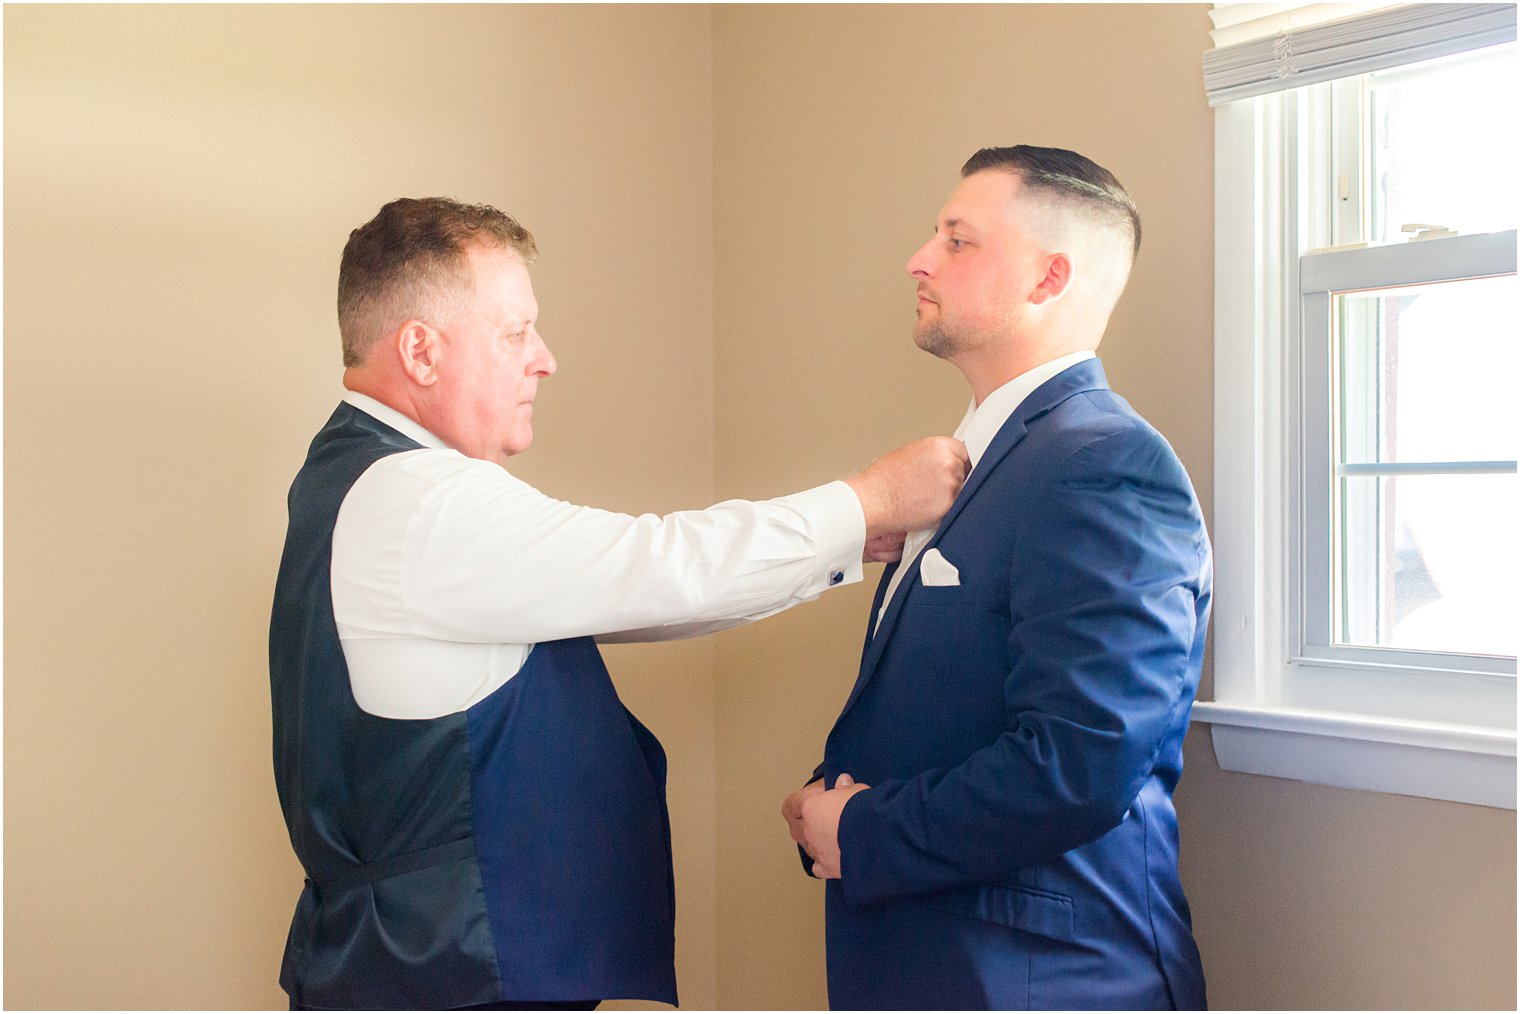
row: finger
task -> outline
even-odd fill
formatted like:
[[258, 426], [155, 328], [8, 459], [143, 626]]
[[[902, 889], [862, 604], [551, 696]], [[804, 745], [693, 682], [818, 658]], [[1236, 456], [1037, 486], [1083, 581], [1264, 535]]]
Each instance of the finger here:
[[855, 783], [852, 777], [846, 773], [841, 773], [835, 783], [836, 789], [854, 785]]

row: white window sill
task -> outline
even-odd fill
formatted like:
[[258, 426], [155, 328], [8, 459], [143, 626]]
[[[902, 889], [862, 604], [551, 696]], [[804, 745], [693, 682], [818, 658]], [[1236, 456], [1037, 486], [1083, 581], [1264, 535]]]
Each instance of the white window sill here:
[[1196, 702], [1192, 717], [1209, 725], [1218, 763], [1226, 770], [1293, 779], [1319, 784], [1455, 801], [1512, 810], [1516, 809], [1516, 732], [1507, 729], [1390, 719], [1298, 709], [1212, 702]]

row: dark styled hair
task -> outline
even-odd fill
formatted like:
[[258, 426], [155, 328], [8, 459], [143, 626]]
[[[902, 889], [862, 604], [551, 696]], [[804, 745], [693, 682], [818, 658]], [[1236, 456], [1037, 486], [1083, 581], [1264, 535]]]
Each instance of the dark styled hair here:
[[1131, 242], [1131, 258], [1139, 253], [1141, 238], [1141, 220], [1133, 199], [1113, 174], [1084, 156], [1066, 149], [1019, 145], [1010, 147], [984, 148], [974, 154], [961, 169], [963, 178], [985, 170], [998, 170], [1016, 174], [1025, 187], [1063, 206], [1086, 213], [1096, 224], [1114, 229]]
[[469, 247], [482, 246], [513, 251], [527, 264], [537, 255], [536, 245], [530, 233], [509, 216], [488, 205], [467, 205], [448, 198], [399, 199], [387, 203], [371, 221], [351, 232], [340, 263], [337, 307], [345, 367], [361, 365], [375, 341], [410, 318], [434, 318], [447, 311], [472, 288], [472, 278], [467, 268]]

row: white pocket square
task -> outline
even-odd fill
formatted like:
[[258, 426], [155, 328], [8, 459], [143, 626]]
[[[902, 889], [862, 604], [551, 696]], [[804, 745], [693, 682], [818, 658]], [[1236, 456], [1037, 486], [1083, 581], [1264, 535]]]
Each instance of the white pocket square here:
[[926, 586], [960, 586], [959, 570], [947, 560], [937, 548], [931, 548], [924, 553], [920, 566], [921, 583]]

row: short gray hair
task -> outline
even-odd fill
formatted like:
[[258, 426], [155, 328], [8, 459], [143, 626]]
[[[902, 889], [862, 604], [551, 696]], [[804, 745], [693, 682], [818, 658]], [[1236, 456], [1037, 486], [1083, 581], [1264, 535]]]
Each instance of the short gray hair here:
[[337, 307], [345, 368], [362, 364], [376, 341], [411, 318], [434, 318], [449, 311], [473, 286], [468, 267], [468, 250], [474, 245], [513, 251], [527, 264], [538, 254], [533, 236], [508, 215], [486, 204], [467, 205], [449, 198], [399, 199], [387, 203], [371, 221], [351, 232], [340, 262]]

